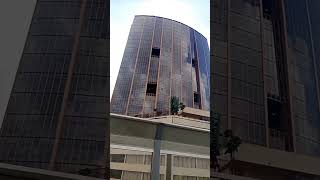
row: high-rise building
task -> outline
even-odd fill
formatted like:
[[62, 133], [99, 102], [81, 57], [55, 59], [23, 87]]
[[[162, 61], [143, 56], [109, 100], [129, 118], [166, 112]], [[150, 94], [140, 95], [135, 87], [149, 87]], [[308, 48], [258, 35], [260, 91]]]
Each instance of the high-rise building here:
[[145, 117], [156, 114], [159, 115], [168, 115], [170, 112], [170, 98], [176, 96], [187, 107], [205, 110], [209, 110], [209, 75], [210, 69], [209, 50], [206, 38], [197, 31], [186, 25], [170, 19], [152, 16], [136, 15], [134, 19], [129, 35], [119, 72], [111, 100], [111, 112], [124, 115]]
[[[111, 100], [110, 129], [110, 178], [122, 180], [128, 179], [137, 180], [144, 179], [148, 180], [181, 179], [199, 179], [208, 180], [210, 175], [209, 121], [202, 120], [209, 120], [209, 69], [210, 65], [209, 50], [206, 38], [190, 27], [179, 22], [165, 18], [153, 16], [137, 15], [134, 19], [129, 35], [116, 83]], [[173, 96], [177, 97], [186, 106], [179, 116], [170, 115], [170, 101]]]
[[212, 9], [213, 37], [212, 44], [213, 59], [211, 66], [211, 101], [212, 109], [221, 115], [220, 124], [220, 129], [232, 129], [235, 134], [240, 137], [243, 141], [231, 172], [237, 175], [243, 175], [261, 179], [315, 179], [320, 177], [320, 168], [311, 168], [320, 162], [320, 116], [319, 105], [320, 93], [319, 89], [320, 55], [318, 46], [320, 41], [320, 21], [318, 12], [320, 5], [318, 0], [214, 0]]
[[83, 0], [59, 1], [37, 0], [28, 35], [16, 75], [15, 80], [0, 132], [0, 162], [31, 167], [47, 169], [72, 173], [85, 173], [90, 176], [105, 176], [105, 171], [108, 167], [108, 133], [109, 90], [108, 43], [107, 39], [108, 29], [109, 9], [105, 0]]

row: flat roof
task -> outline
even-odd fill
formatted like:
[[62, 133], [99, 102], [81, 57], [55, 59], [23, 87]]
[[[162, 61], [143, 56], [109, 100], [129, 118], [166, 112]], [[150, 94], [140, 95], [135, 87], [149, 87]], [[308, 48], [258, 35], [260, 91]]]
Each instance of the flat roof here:
[[209, 118], [210, 116], [210, 112], [205, 110], [193, 108], [187, 107], [186, 107], [182, 110], [182, 114], [186, 114], [198, 116], [202, 117], [206, 117]]

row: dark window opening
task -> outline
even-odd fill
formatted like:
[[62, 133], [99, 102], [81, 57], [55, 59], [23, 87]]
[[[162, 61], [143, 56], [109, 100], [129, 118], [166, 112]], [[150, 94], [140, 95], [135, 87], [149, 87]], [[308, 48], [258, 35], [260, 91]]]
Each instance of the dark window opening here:
[[152, 57], [156, 57], [159, 58], [160, 56], [160, 48], [152, 48], [152, 52], [151, 55]]
[[196, 65], [196, 61], [193, 57], [192, 62], [192, 67], [195, 67]]
[[199, 103], [199, 94], [196, 92], [194, 92], [194, 103], [197, 104]]
[[112, 178], [121, 179], [122, 173], [122, 172], [123, 171], [119, 170], [110, 169], [110, 178]]
[[281, 103], [278, 101], [268, 98], [268, 114], [269, 124], [269, 128], [276, 129], [278, 130], [281, 129], [280, 112], [281, 114]]
[[200, 120], [206, 121], [210, 122], [210, 118], [208, 117], [200, 117]]
[[109, 161], [113, 162], [124, 163], [125, 155], [123, 154], [113, 154], [110, 156], [111, 160]]
[[149, 96], [156, 96], [157, 84], [155, 83], [148, 83], [147, 86], [146, 94]]
[[263, 12], [264, 18], [271, 19], [272, 12], [273, 6], [273, 0], [265, 0], [261, 1], [263, 2]]

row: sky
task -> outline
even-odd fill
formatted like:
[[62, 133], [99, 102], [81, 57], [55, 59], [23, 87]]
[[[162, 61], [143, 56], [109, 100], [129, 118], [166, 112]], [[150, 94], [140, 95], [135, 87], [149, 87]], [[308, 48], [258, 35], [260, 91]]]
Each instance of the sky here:
[[1, 81], [0, 89], [0, 128], [4, 117], [7, 106], [15, 79], [16, 74], [22, 54], [25, 43], [27, 36], [34, 9], [36, 4], [36, 0], [20, 1], [22, 0], [0, 0], [0, 20], [1, 24], [0, 33], [0, 56], [1, 54], [0, 63], [0, 83]]
[[191, 27], [199, 32], [207, 38], [209, 45], [210, 43], [210, 0], [111, 0], [110, 3], [110, 98], [111, 98], [120, 66], [126, 43], [131, 25], [133, 21], [135, 15], [151, 15], [163, 17], [175, 20], [185, 24]]

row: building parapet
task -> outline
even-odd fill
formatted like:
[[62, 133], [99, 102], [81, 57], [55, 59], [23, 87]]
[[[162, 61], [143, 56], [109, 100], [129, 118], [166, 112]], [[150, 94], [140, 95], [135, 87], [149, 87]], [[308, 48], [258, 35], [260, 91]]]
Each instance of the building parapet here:
[[273, 149], [251, 144], [241, 144], [238, 151], [235, 155], [235, 159], [239, 161], [260, 165], [267, 166], [275, 168], [297, 172], [307, 174], [320, 176], [320, 158], [308, 156], [307, 155]]
[[134, 117], [125, 115], [110, 113], [110, 117], [127, 119], [130, 120], [145, 122], [153, 124], [157, 124], [162, 123], [167, 125], [172, 126], [190, 129], [208, 132], [210, 131], [210, 123], [209, 121], [205, 121], [193, 118], [185, 117], [176, 115], [162, 116], [153, 117], [147, 118]]
[[55, 179], [64, 180], [101, 180], [103, 179], [79, 175], [66, 173], [47, 170], [35, 168], [26, 167], [3, 163], [0, 163], [0, 179], [4, 179], [11, 180], [9, 179], [15, 180], [19, 180], [19, 179], [23, 180], [27, 179], [32, 180]]

